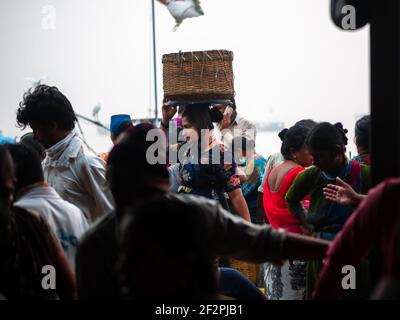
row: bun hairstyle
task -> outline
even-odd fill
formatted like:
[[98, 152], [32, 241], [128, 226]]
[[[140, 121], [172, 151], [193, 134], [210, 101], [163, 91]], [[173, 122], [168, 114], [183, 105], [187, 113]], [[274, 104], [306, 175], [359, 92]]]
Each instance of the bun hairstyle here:
[[307, 143], [311, 149], [315, 152], [323, 152], [325, 151], [341, 153], [345, 153], [348, 140], [347, 136], [348, 130], [344, 128], [341, 122], [333, 124], [327, 122], [323, 122], [316, 125], [310, 132], [307, 139]]
[[306, 140], [309, 133], [310, 129], [301, 125], [295, 125], [288, 129], [283, 129], [279, 134], [279, 136], [282, 141], [281, 149], [281, 153], [285, 160], [290, 160], [292, 155], [292, 151], [298, 151], [306, 144]]
[[364, 151], [368, 153], [369, 152], [370, 132], [370, 117], [371, 116], [367, 115], [357, 121], [355, 127], [355, 139], [356, 144], [358, 147], [362, 147]]
[[348, 131], [348, 130], [344, 128], [342, 123], [338, 122], [339, 123], [335, 123], [334, 125], [341, 135], [343, 140], [343, 144], [346, 145], [348, 144], [348, 139], [346, 135], [347, 135]]
[[283, 142], [286, 135], [289, 130], [290, 129], [284, 128], [286, 129], [281, 130], [278, 135], [281, 141]]

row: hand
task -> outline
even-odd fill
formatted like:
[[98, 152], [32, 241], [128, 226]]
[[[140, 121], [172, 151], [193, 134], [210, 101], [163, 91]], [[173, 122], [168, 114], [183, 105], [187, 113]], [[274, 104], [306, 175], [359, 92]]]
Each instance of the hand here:
[[228, 129], [231, 125], [231, 117], [232, 117], [231, 113], [225, 113], [227, 114], [223, 114], [223, 118], [222, 119], [219, 123], [220, 130]]
[[304, 225], [300, 225], [300, 228], [303, 234], [303, 235], [310, 236], [312, 235], [314, 229], [311, 225], [305, 224]]
[[169, 101], [166, 99], [163, 100], [162, 113], [162, 122], [167, 125], [168, 125], [171, 119], [173, 118], [177, 111], [177, 107], [175, 106], [168, 106], [165, 104]]
[[357, 206], [360, 201], [361, 195], [354, 191], [352, 187], [338, 177], [336, 179], [337, 184], [328, 184], [323, 190], [325, 198], [328, 200], [344, 206]]

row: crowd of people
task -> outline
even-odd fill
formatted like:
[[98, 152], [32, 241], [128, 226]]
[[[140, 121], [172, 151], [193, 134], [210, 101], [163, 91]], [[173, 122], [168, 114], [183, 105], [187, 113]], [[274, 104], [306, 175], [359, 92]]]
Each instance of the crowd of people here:
[[[266, 156], [256, 149], [256, 128], [251, 122], [240, 116], [234, 99], [225, 104], [169, 105], [167, 99], [162, 107], [162, 120], [159, 127], [145, 123], [134, 126], [129, 115], [113, 115], [111, 124], [112, 151], [96, 156], [86, 150], [75, 128], [77, 119], [71, 103], [55, 86], [39, 85], [26, 93], [18, 107], [16, 121], [21, 128], [29, 127], [32, 131], [17, 141], [0, 144], [0, 295], [5, 299], [137, 299], [142, 300], [175, 299], [297, 300], [312, 299], [358, 299], [398, 297], [400, 256], [400, 220], [397, 214], [400, 179], [389, 179], [369, 192], [369, 157], [370, 118], [366, 115], [355, 124], [355, 142], [359, 155], [352, 160], [346, 156], [347, 132], [341, 123], [316, 122], [306, 118], [279, 133], [282, 143], [280, 152]], [[233, 266], [234, 259], [257, 265], [260, 280], [257, 284]], [[349, 265], [356, 269], [355, 288], [346, 291], [342, 284], [343, 277], [342, 268]], [[155, 142], [148, 137], [155, 133], [159, 137], [157, 153], [167, 155], [164, 162], [152, 163], [147, 156]], [[53, 289], [43, 286], [43, 269], [51, 265], [56, 271], [56, 285]], [[171, 142], [171, 131], [176, 128], [181, 139]], [[380, 266], [373, 263], [380, 254]]]

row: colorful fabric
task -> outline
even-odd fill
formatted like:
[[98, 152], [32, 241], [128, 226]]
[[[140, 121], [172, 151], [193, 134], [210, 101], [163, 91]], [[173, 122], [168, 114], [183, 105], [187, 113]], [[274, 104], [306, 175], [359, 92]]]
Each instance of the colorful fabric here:
[[242, 185], [242, 192], [248, 206], [249, 212], [250, 212], [251, 220], [255, 223], [257, 219], [257, 200], [258, 194], [257, 190], [261, 184], [267, 162], [267, 160], [263, 157], [261, 155], [255, 154], [253, 159], [250, 163], [246, 164], [246, 169], [245, 171], [247, 180]]
[[[227, 209], [225, 194], [235, 190], [241, 188], [239, 177], [237, 175], [236, 170], [237, 166], [233, 159], [230, 161], [225, 161], [225, 159], [231, 159], [230, 151], [225, 146], [221, 144], [205, 152], [200, 153], [199, 162], [194, 163], [193, 159], [186, 162], [180, 165], [180, 186], [178, 189], [178, 193], [184, 193], [202, 196], [219, 201]], [[216, 161], [213, 154], [220, 157]], [[215, 164], [212, 162], [218, 162]]]
[[366, 154], [361, 154], [354, 157], [353, 157], [352, 161], [358, 162], [362, 164], [367, 165], [369, 166], [370, 164], [370, 154], [368, 153], [364, 153]]
[[[310, 206], [305, 220], [314, 227], [316, 232], [314, 236], [320, 239], [333, 240], [338, 232], [342, 229], [347, 220], [354, 210], [352, 207], [343, 206], [326, 200], [323, 194], [323, 188], [330, 183], [335, 183], [336, 177], [331, 176], [327, 173], [322, 171], [317, 167], [313, 166], [300, 173], [293, 183], [286, 196], [286, 202], [289, 209], [295, 216], [305, 211], [300, 201], [308, 194], [310, 197]], [[347, 161], [343, 166], [338, 176], [344, 181], [350, 184], [356, 192], [363, 194], [368, 193], [369, 183], [369, 167], [352, 161]], [[322, 266], [322, 261], [316, 260], [307, 262], [306, 283], [306, 295], [309, 300], [317, 278]]]
[[263, 199], [263, 204], [268, 220], [273, 228], [278, 229], [282, 228], [289, 232], [300, 234], [302, 234], [298, 221], [290, 211], [286, 204], [285, 197], [287, 192], [292, 185], [294, 180], [300, 172], [304, 171], [304, 167], [297, 167], [290, 170], [286, 175], [282, 181], [280, 186], [277, 191], [271, 191], [269, 187], [268, 182], [269, 177], [272, 170], [269, 173], [265, 182], [264, 188]]
[[[310, 205], [306, 219], [308, 223], [314, 226], [319, 238], [329, 240], [333, 240], [334, 237], [341, 229], [354, 209], [350, 207], [340, 205], [327, 201], [323, 194], [323, 188], [330, 183], [335, 183], [336, 177], [329, 176], [326, 172], [321, 171], [318, 167], [312, 166], [299, 174], [286, 194], [286, 202], [289, 210], [296, 216], [304, 211], [301, 201], [306, 195], [310, 195]], [[357, 193], [366, 194], [369, 188], [369, 167], [352, 161], [347, 161], [343, 166], [338, 176], [344, 181], [350, 184]]]

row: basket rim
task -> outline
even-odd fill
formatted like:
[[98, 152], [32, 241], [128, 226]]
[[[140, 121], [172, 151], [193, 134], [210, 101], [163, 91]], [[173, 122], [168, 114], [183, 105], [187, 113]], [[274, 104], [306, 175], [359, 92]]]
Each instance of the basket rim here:
[[[189, 57], [189, 58], [194, 56], [207, 54], [210, 55], [216, 56], [215, 59], [217, 59], [221, 56], [221, 60], [227, 60], [233, 61], [234, 57], [234, 55], [233, 51], [225, 49], [212, 49], [214, 50], [192, 51], [184, 51], [186, 52], [179, 51], [179, 52], [163, 54], [162, 57], [162, 63], [169, 62], [173, 62], [177, 60], [177, 57]], [[188, 62], [191, 61], [192, 60], [188, 60]]]

